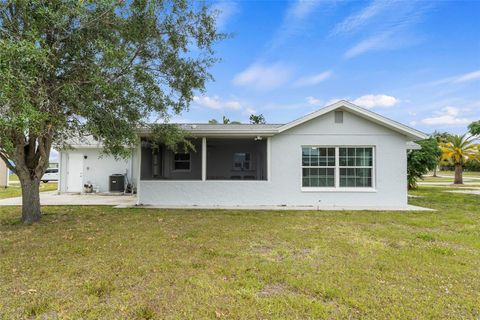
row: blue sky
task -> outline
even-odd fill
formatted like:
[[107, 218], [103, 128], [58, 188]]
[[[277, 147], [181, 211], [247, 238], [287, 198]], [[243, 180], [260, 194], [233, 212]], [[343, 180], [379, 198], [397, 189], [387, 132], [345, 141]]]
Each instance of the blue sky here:
[[206, 94], [196, 96], [189, 111], [172, 118], [172, 122], [205, 122], [212, 118], [222, 119], [223, 114], [232, 120], [248, 122], [249, 113], [262, 113], [269, 123], [285, 123], [340, 99], [346, 99], [386, 116], [428, 133], [436, 130], [465, 133], [467, 124], [480, 118], [480, 1], [434, 1], [293, 1], [231, 1], [213, 2], [213, 7], [221, 11], [217, 24], [221, 31], [231, 33], [232, 37], [216, 45], [217, 55], [223, 60], [211, 70], [215, 81], [208, 84]]

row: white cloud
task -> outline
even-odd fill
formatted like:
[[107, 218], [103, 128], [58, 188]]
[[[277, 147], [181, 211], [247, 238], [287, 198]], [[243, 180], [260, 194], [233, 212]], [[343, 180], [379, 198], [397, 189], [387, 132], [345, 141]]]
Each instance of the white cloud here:
[[432, 85], [434, 86], [444, 84], [448, 84], [461, 83], [478, 80], [480, 79], [480, 70], [476, 70], [474, 71], [446, 78], [436, 81], [430, 83], [427, 85]]
[[307, 98], [306, 96], [306, 100], [309, 105], [312, 105], [317, 106], [322, 105], [322, 101], [312, 96], [308, 96]]
[[344, 54], [345, 58], [351, 58], [370, 51], [377, 50], [390, 50], [397, 49], [416, 44], [423, 40], [417, 31], [414, 27], [423, 20], [426, 13], [434, 5], [432, 2], [420, 1], [400, 1], [396, 0], [392, 1], [376, 0], [358, 12], [353, 14], [335, 26], [330, 35], [361, 33], [364, 37], [347, 51]]
[[409, 123], [411, 126], [415, 126], [417, 123], [417, 122], [413, 120], [414, 121], [410, 121]]
[[343, 56], [348, 59], [364, 53], [369, 51], [382, 49], [386, 48], [388, 44], [387, 40], [390, 36], [392, 32], [384, 32], [370, 37], [361, 41], [357, 44], [348, 50]]
[[292, 4], [288, 9], [286, 15], [287, 19], [293, 19], [298, 20], [306, 18], [306, 17], [312, 13], [321, 2], [322, 1], [316, 0], [297, 0], [292, 3]]
[[396, 98], [392, 96], [381, 94], [377, 95], [369, 94], [360, 97], [354, 100], [353, 103], [368, 109], [372, 108], [381, 107], [386, 108], [391, 107], [399, 103], [399, 99]]
[[480, 70], [479, 70], [472, 72], [458, 76], [455, 80], [455, 82], [459, 83], [464, 82], [476, 80], [480, 79]]
[[290, 37], [302, 34], [306, 26], [307, 18], [311, 16], [322, 3], [327, 3], [329, 2], [318, 0], [295, 0], [287, 9], [284, 16], [283, 22], [274, 35], [269, 44], [269, 50], [272, 50], [286, 42]]
[[332, 98], [327, 101], [324, 105], [324, 106], [328, 106], [340, 101], [343, 100], [349, 101], [351, 99], [348, 97], [340, 97], [342, 98], [334, 97], [336, 98]]
[[290, 76], [290, 69], [282, 64], [278, 63], [271, 65], [263, 65], [258, 63], [250, 66], [246, 69], [235, 76], [233, 80], [233, 84], [240, 86], [252, 87], [261, 90], [267, 90], [275, 88], [280, 86], [288, 80]]
[[443, 108], [440, 112], [436, 112], [434, 116], [426, 118], [421, 121], [423, 124], [430, 125], [465, 125], [470, 123], [474, 120], [466, 118], [462, 118], [460, 115], [460, 109], [455, 107], [449, 106]]
[[216, 20], [216, 24], [218, 29], [220, 30], [224, 29], [227, 24], [232, 17], [239, 12], [239, 7], [237, 3], [230, 1], [220, 1], [212, 6], [212, 11], [216, 12], [217, 13]]
[[310, 86], [315, 85], [321, 82], [326, 80], [331, 77], [332, 73], [331, 71], [326, 71], [317, 74], [305, 77], [303, 77], [297, 80], [294, 84], [296, 86]]
[[242, 106], [240, 102], [236, 100], [223, 100], [221, 99], [217, 96], [194, 96], [193, 100], [197, 105], [217, 110], [224, 109], [238, 110], [242, 108]]
[[373, 18], [383, 11], [391, 2], [381, 0], [383, 1], [374, 1], [369, 5], [363, 9], [359, 12], [349, 16], [341, 22], [336, 25], [333, 30], [332, 34], [348, 33], [366, 24]]
[[253, 114], [256, 114], [257, 112], [258, 111], [250, 107], [247, 107], [244, 112], [244, 115], [245, 113], [248, 117], [249, 116]]

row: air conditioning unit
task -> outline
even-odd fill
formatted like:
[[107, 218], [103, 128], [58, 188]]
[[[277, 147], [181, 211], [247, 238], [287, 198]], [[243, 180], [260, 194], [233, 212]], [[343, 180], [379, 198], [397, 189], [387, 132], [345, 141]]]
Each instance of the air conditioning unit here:
[[114, 174], [109, 177], [109, 191], [112, 192], [124, 192], [125, 188], [125, 176], [122, 174]]

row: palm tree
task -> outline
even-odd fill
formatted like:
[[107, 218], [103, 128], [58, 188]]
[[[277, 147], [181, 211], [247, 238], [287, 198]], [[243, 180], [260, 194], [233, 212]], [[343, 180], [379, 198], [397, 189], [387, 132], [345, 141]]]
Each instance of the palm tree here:
[[[439, 146], [440, 146], [441, 143], [447, 142], [450, 136], [451, 135], [447, 132], [440, 132], [435, 130], [432, 134], [430, 138], [434, 138]], [[439, 164], [442, 159], [441, 153], [440, 156], [438, 158], [437, 165], [434, 167], [433, 172], [433, 177], [437, 177], [437, 170], [439, 166]]]
[[468, 137], [466, 133], [460, 136], [458, 135], [453, 135], [449, 137], [447, 141], [440, 143], [440, 148], [442, 151], [442, 159], [449, 161], [455, 166], [455, 171], [454, 184], [463, 184], [463, 165], [467, 160], [480, 159], [480, 145], [475, 143], [474, 142], [474, 137]]

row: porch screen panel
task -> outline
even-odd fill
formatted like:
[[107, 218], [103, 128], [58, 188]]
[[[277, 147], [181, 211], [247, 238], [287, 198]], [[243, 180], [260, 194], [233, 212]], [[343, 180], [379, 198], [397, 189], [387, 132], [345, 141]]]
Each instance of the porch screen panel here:
[[336, 164], [335, 155], [335, 148], [309, 147], [302, 147], [302, 187], [335, 187], [335, 168]]

